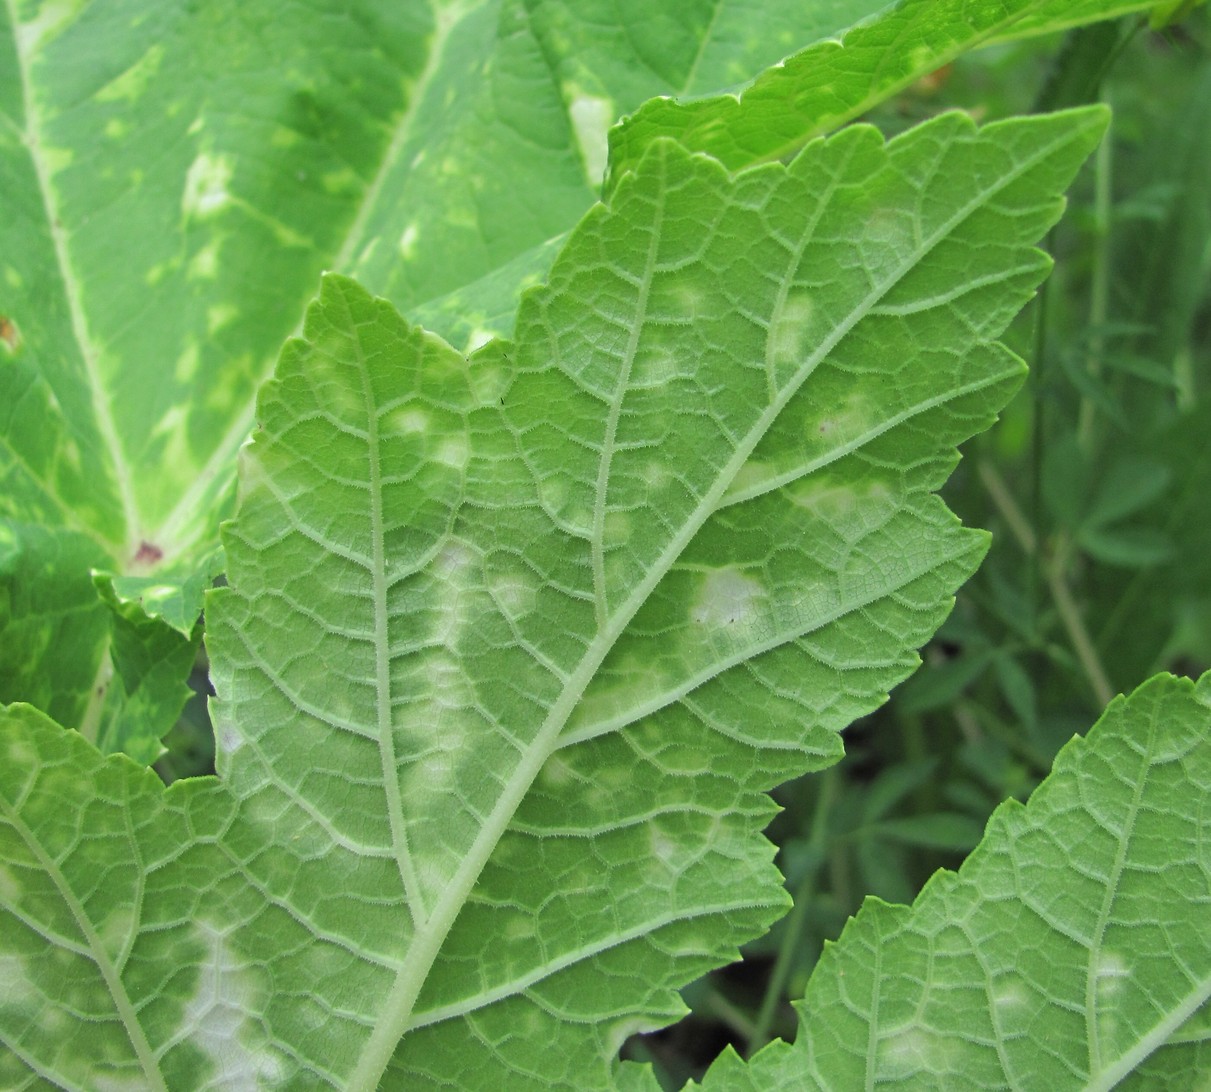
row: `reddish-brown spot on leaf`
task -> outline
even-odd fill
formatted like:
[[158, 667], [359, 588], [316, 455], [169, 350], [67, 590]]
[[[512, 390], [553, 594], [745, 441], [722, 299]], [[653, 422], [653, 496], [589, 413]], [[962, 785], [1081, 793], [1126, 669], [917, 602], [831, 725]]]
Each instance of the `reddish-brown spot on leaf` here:
[[7, 316], [0, 314], [0, 340], [10, 352], [15, 352], [21, 344], [21, 339], [15, 322]]
[[146, 565], [152, 565], [160, 561], [163, 557], [163, 551], [153, 544], [144, 540], [141, 544], [139, 549], [135, 557], [135, 562]]

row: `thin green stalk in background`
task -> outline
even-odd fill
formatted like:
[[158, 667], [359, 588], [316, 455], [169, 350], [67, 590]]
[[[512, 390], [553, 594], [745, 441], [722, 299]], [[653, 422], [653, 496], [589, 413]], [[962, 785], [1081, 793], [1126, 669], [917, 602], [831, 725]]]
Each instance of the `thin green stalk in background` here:
[[[1088, 632], [1080, 609], [1069, 587], [1066, 568], [1071, 555], [1071, 548], [1066, 536], [1061, 535], [1050, 557], [1043, 565], [1046, 580], [1062, 624], [1092, 691], [1100, 704], [1107, 705], [1115, 693]], [[1039, 555], [1037, 536], [1022, 513], [999, 472], [986, 461], [980, 464], [979, 473], [990, 497], [1023, 550], [1032, 555]]]
[[[1113, 198], [1113, 128], [1101, 143], [1095, 155], [1092, 253], [1093, 257], [1089, 309], [1089, 336], [1086, 360], [1089, 378], [1094, 385], [1101, 383], [1106, 345], [1105, 333], [1110, 314], [1111, 246], [1111, 218]], [[1097, 408], [1088, 393], [1082, 393], [1077, 426], [1077, 436], [1081, 449], [1091, 458], [1095, 453], [1095, 429]], [[1107, 91], [1103, 99], [1110, 106], [1110, 95]]]
[[821, 774], [820, 789], [812, 819], [807, 868], [794, 894], [794, 906], [787, 919], [773, 970], [767, 983], [762, 1003], [749, 1042], [749, 1055], [753, 1054], [770, 1041], [773, 1020], [784, 995], [786, 983], [794, 963], [805, 928], [817, 876], [824, 862], [829, 830], [828, 817], [840, 792], [841, 780], [838, 766], [832, 766]]

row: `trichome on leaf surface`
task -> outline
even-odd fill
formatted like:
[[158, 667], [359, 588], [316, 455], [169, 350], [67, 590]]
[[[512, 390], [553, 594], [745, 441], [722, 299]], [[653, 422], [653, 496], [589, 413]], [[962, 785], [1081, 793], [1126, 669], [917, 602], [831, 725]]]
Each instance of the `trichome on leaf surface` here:
[[[1162, 6], [1143, 3], [1003, 3], [970, 19], [959, 3], [843, 4], [793, 20], [794, 42], [751, 42], [738, 5], [674, 5], [668, 27], [549, 2], [379, 5], [367, 1], [292, 28], [174, 4], [153, 10], [78, 87], [63, 74], [89, 31], [119, 22], [118, 5], [8, 5], [0, 240], [5, 487], [0, 796], [0, 1084], [33, 1088], [658, 1088], [652, 1067], [618, 1058], [625, 1040], [682, 1015], [681, 990], [769, 931], [789, 902], [767, 838], [774, 787], [840, 759], [842, 731], [909, 675], [988, 548], [936, 495], [958, 462], [956, 446], [993, 424], [1026, 375], [1000, 338], [1052, 267], [1037, 245], [1063, 214], [1063, 194], [1105, 133], [1110, 113], [1096, 105], [986, 123], [948, 111], [890, 138], [853, 118], [971, 46]], [[1211, 891], [1205, 796], [1211, 786], [1211, 682], [1160, 677], [1114, 703], [1088, 737], [1066, 746], [1028, 805], [1004, 804], [961, 872], [937, 874], [910, 909], [870, 899], [811, 975], [796, 1043], [722, 1058], [702, 1077], [705, 1088], [849, 1088], [879, 1080], [917, 1087], [1107, 1088], [1130, 1074], [1149, 1087], [1202, 1071], [1211, 944], [1197, 912]], [[203, 604], [217, 773], [164, 783], [149, 766], [183, 701]], [[270, 79], [253, 66], [250, 26], [286, 36], [318, 73]], [[160, 211], [173, 230], [114, 252], [115, 229], [137, 204]], [[655, 93], [713, 90], [752, 78], [744, 96], [649, 104], [605, 138], [607, 125]], [[175, 59], [204, 96], [173, 90], [155, 121], [138, 115]], [[288, 334], [322, 267], [333, 266], [267, 375], [261, 360]], [[219, 47], [184, 34], [219, 17]], [[788, 93], [801, 109], [773, 120]]]

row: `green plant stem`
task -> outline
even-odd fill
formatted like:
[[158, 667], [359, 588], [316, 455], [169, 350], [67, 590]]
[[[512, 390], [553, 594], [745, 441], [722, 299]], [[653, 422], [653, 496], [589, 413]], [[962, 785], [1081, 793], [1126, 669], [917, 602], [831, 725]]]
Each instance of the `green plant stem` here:
[[[1027, 564], [1027, 600], [1030, 612], [1029, 631], [1032, 635], [1037, 634], [1040, 575], [1037, 551], [1033, 549], [1034, 534], [1046, 535], [1046, 515], [1042, 495], [1042, 467], [1046, 435], [1045, 388], [1044, 384], [1052, 281], [1050, 277], [1040, 290], [1035, 317], [1034, 358], [1030, 373], [1030, 391], [1032, 398], [1030, 488], [1030, 503], [1031, 521], [1015, 531], [1021, 542], [1023, 538], [1032, 543], [1030, 548], [1024, 548]], [[1053, 228], [1047, 238], [1047, 249], [1050, 254], [1054, 249], [1055, 232]], [[1011, 505], [1010, 509], [1017, 514], [1017, 505]]]
[[1084, 622], [1083, 615], [1071, 592], [1065, 573], [1069, 552], [1067, 539], [1063, 537], [1047, 566], [1047, 580], [1050, 591], [1063, 625], [1092, 690], [1100, 706], [1104, 708], [1115, 697], [1115, 691], [1110, 683]]
[[[1072, 649], [1081, 665], [1091, 689], [1101, 706], [1107, 705], [1115, 693], [1090, 637], [1081, 612], [1068, 584], [1066, 570], [1071, 550], [1066, 536], [1061, 535], [1051, 556], [1044, 566], [1047, 585]], [[1037, 537], [1014, 500], [1004, 480], [988, 462], [981, 462], [978, 472], [993, 503], [1023, 550], [1030, 554], [1039, 554]]]
[[963, 740], [968, 743], [978, 743], [985, 735], [978, 718], [973, 712], [972, 704], [960, 699], [954, 703], [953, 718]]
[[841, 778], [838, 766], [832, 766], [821, 775], [821, 784], [812, 819], [808, 867], [795, 892], [793, 908], [788, 916], [776, 959], [749, 1042], [750, 1057], [771, 1040], [770, 1031], [778, 1006], [783, 998], [787, 981], [802, 937], [816, 878], [824, 861], [829, 828], [828, 817], [840, 792]]
[[978, 474], [995, 506], [1023, 551], [1032, 557], [1037, 554], [1037, 540], [1032, 526], [1021, 511], [1003, 479], [993, 466], [986, 461], [981, 461], [978, 468]]
[[[1111, 266], [1110, 241], [1110, 222], [1112, 205], [1113, 143], [1112, 135], [1109, 131], [1098, 147], [1095, 158], [1094, 183], [1094, 229], [1092, 275], [1089, 316], [1090, 336], [1087, 360], [1089, 375], [1096, 383], [1101, 378], [1105, 348], [1105, 330], [1108, 322]], [[1096, 408], [1088, 395], [1082, 395], [1078, 418], [1077, 435], [1081, 448], [1092, 455], [1095, 441], [1095, 420]], [[1103, 98], [1110, 104], [1108, 92]]]
[[713, 1016], [742, 1038], [752, 1041], [755, 1028], [752, 1021], [741, 1007], [730, 1001], [716, 989], [712, 989], [703, 1008], [707, 1014]]

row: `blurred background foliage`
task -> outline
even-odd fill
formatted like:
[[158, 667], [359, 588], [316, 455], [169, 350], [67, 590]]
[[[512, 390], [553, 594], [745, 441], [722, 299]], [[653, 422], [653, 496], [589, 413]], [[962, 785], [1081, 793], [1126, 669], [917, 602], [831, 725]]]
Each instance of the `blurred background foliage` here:
[[769, 829], [796, 908], [769, 935], [745, 949], [745, 961], [709, 976], [684, 992], [693, 1014], [673, 1028], [629, 1041], [625, 1056], [652, 1061], [666, 1088], [681, 1088], [729, 1042], [746, 1055], [774, 1036], [792, 1039], [797, 1024], [788, 1000], [800, 997], [824, 943], [836, 937], [866, 895], [908, 903], [938, 867], [956, 867], [979, 839], [990, 812], [1007, 797], [1025, 798], [1046, 773], [1059, 746], [1094, 723], [1109, 699], [1160, 671], [1196, 675], [1211, 667], [1211, 10], [1172, 4], [1173, 23], [1131, 18], [971, 53], [920, 82], [866, 118], [891, 135], [944, 110], [960, 107], [982, 121], [1103, 100], [1114, 108], [1113, 130], [1071, 194], [1068, 213], [1045, 245], [1056, 261], [1054, 274], [1005, 338], [1031, 365], [1031, 379], [996, 427], [971, 443], [944, 494], [964, 523], [994, 532], [981, 572], [961, 590], [952, 617], [923, 653], [924, 665], [879, 712], [848, 729], [844, 762], [775, 792], [784, 810]]

